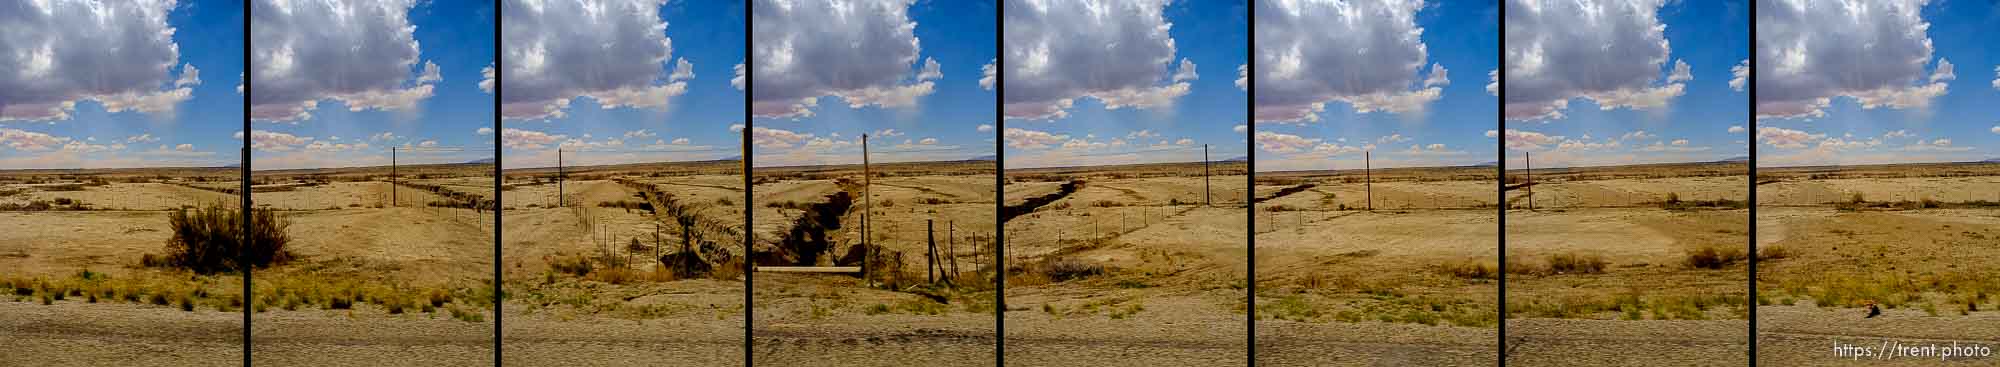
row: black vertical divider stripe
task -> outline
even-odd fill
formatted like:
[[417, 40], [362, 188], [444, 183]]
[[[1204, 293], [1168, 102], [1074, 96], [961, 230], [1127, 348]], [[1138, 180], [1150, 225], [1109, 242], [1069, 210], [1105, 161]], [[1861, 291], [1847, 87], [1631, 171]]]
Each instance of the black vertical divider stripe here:
[[1497, 225], [1498, 275], [1496, 304], [1498, 311], [1496, 354], [1497, 366], [1506, 367], [1507, 352], [1506, 327], [1509, 317], [1506, 305], [1507, 271], [1506, 254], [1506, 213], [1508, 209], [1505, 190], [1507, 128], [1505, 119], [1506, 83], [1505, 65], [1506, 39], [1505, 32], [1506, 6], [1504, 2], [1499, 8], [1499, 15], [1501, 21], [1501, 35], [1495, 55], [1500, 62], [1501, 71], [1497, 76], [1497, 95], [1502, 107], [1496, 110], [1496, 130], [1498, 140], [1496, 144], [1497, 163], [1496, 190], [1496, 201], [1498, 210]]
[[1001, 49], [995, 55], [996, 74], [995, 83], [995, 119], [994, 140], [996, 172], [995, 177], [995, 227], [993, 250], [995, 285], [994, 300], [995, 348], [994, 352], [996, 367], [1005, 367], [1005, 342], [1006, 338], [1004, 317], [1007, 312], [1005, 278], [1007, 274], [1006, 259], [1006, 229], [1000, 219], [1004, 213], [1005, 199], [1004, 190], [1005, 180], [1005, 170], [1004, 133], [1006, 127], [1004, 111], [1005, 99], [1005, 53], [1004, 24], [1005, 3], [1001, 2], [995, 9], [995, 30], [996, 48]]
[[[754, 69], [744, 73], [744, 128], [738, 133], [741, 140], [742, 175], [744, 187], [743, 210], [745, 224], [743, 250], [743, 307], [744, 311], [743, 340], [743, 366], [748, 367], [753, 365], [752, 356], [754, 340], [753, 324], [754, 316], [753, 283], [754, 276], [753, 253], [754, 221], [753, 208], [754, 190], [752, 176], [753, 154], [751, 137], [754, 131], [752, 106], [754, 86]], [[744, 44], [746, 68], [754, 68], [753, 33], [754, 11], [750, 8], [754, 6], [753, 0], [744, 0]]]
[[[1256, 367], [1256, 326], [1257, 321], [1255, 297], [1257, 293], [1255, 227], [1255, 179], [1256, 175], [1255, 116], [1254, 112], [1256, 88], [1255, 77], [1245, 78], [1247, 95], [1245, 131], [1247, 172], [1246, 189], [1246, 252], [1247, 256], [1246, 279], [1247, 288], [1246, 297], [1246, 350], [1247, 366]], [[1254, 20], [1256, 6], [1249, 3], [1246, 23], [1251, 29], [1247, 32], [1246, 63], [1246, 75], [1256, 76], [1255, 55], [1256, 49]]]
[[1749, 247], [1750, 260], [1747, 268], [1748, 274], [1748, 311], [1747, 329], [1749, 365], [1755, 367], [1757, 360], [1757, 318], [1758, 308], [1757, 267], [1760, 260], [1756, 243], [1757, 195], [1757, 169], [1756, 138], [1757, 130], [1756, 105], [1755, 99], [1756, 93], [1755, 23], [1757, 7], [1753, 3], [1749, 8], [1749, 36], [1752, 40], [1746, 43], [1749, 48], [1748, 69], [1749, 79], [1748, 96], [1749, 128], [1744, 132], [1749, 135], [1747, 161], [1748, 212], [1746, 246]]
[[504, 202], [503, 147], [502, 134], [501, 96], [504, 92], [504, 78], [497, 77], [503, 69], [498, 63], [501, 59], [503, 44], [500, 20], [505, 8], [504, 4], [496, 4], [494, 18], [494, 37], [493, 60], [495, 73], [493, 93], [493, 109], [494, 113], [492, 124], [494, 128], [493, 139], [494, 186], [493, 281], [493, 348], [494, 352], [493, 361], [495, 367], [503, 365], [503, 306], [507, 297], [504, 292], [503, 262], [504, 258], [502, 244]]
[[[247, 244], [250, 238], [251, 214], [248, 210], [252, 207], [250, 194], [251, 142], [253, 136], [251, 125], [251, 105], [250, 92], [254, 87], [253, 78], [245, 77], [243, 81], [242, 105], [243, 109], [242, 134], [239, 160], [240, 186], [239, 196], [241, 201], [240, 207], [243, 242]], [[241, 336], [243, 358], [242, 365], [247, 367], [252, 365], [251, 325], [255, 307], [255, 301], [251, 280], [252, 267], [246, 265], [242, 270], [242, 292], [246, 307], [244, 306]], [[242, 24], [243, 56], [246, 77], [251, 61], [251, 53], [250, 20], [251, 2], [245, 1], [243, 5], [244, 20]], [[249, 254], [245, 252], [239, 254], [239, 264], [249, 264]]]

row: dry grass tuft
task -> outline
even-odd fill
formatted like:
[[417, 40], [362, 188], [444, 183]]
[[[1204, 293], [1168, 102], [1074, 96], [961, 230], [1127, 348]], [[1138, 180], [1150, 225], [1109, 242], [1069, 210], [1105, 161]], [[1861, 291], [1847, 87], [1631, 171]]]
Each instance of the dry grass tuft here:
[[1449, 261], [1439, 265], [1440, 272], [1449, 275], [1460, 278], [1470, 279], [1485, 280], [1497, 279], [1499, 273], [1496, 265], [1486, 261], [1472, 260], [1456, 260], [1454, 261]]
[[1703, 269], [1723, 269], [1749, 258], [1743, 249], [1734, 247], [1719, 247], [1711, 245], [1705, 245], [1687, 253], [1684, 263], [1688, 268]]
[[1549, 255], [1547, 259], [1548, 271], [1558, 274], [1602, 274], [1609, 263], [1600, 256], [1593, 254], [1564, 253]]

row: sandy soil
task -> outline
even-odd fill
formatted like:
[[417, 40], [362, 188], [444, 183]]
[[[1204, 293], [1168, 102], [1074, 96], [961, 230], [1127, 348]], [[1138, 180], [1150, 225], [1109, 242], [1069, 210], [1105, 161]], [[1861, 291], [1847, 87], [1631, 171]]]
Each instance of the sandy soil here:
[[[902, 255], [901, 276], [885, 275], [875, 288], [865, 285], [859, 277], [847, 274], [792, 274], [763, 272], [755, 274], [755, 363], [780, 364], [990, 366], [994, 363], [993, 292], [975, 284], [938, 290], [946, 302], [939, 303], [916, 293], [885, 289], [883, 284], [893, 283], [919, 287], [926, 282], [926, 254], [932, 238], [944, 256], [956, 252], [961, 283], [980, 282], [978, 274], [990, 258], [994, 206], [993, 175], [969, 163], [888, 165], [878, 170], [868, 200], [858, 197], [840, 217], [840, 229], [825, 233], [832, 247], [817, 265], [827, 265], [861, 243], [860, 232], [864, 203], [872, 203], [870, 243]], [[801, 176], [775, 170], [755, 187], [756, 199], [752, 204], [759, 249], [776, 247], [806, 211], [772, 206], [823, 204], [827, 195], [845, 190], [854, 195], [862, 194], [859, 168], [816, 168]]]
[[90, 304], [73, 299], [49, 306], [26, 302], [15, 302], [9, 297], [0, 303], [0, 332], [0, 349], [8, 352], [0, 355], [0, 365], [21, 366], [93, 366], [116, 365], [145, 366], [212, 366], [240, 364], [243, 358], [241, 338], [242, 314], [204, 310], [192, 313], [160, 306], [104, 303]]
[[[1155, 168], [1138, 166], [1089, 170], [1073, 169], [1063, 174], [1086, 181], [1084, 188], [1007, 223], [1009, 266], [1038, 267], [1049, 261], [1072, 261], [1104, 267], [1104, 274], [1069, 280], [1049, 279], [1035, 271], [1010, 277], [1007, 292], [1007, 358], [1010, 364], [1038, 366], [1071, 365], [1141, 366], [1146, 365], [1247, 365], [1246, 275], [1247, 271], [1245, 176], [1215, 176], [1209, 183], [1216, 207], [1201, 207], [1203, 178], [1149, 174]], [[1017, 204], [1028, 196], [1056, 192], [1054, 183], [1017, 181], [1008, 185], [1009, 202]]]
[[433, 201], [444, 200], [440, 196], [424, 191], [405, 186], [400, 187], [393, 193], [389, 182], [333, 182], [324, 185], [295, 187], [292, 191], [262, 192], [253, 192], [252, 201], [257, 207], [286, 210], [308, 210], [372, 208], [378, 206], [387, 207], [399, 202], [403, 207], [422, 206]]
[[160, 253], [171, 233], [166, 211], [66, 211], [62, 212], [18, 212], [0, 213], [0, 267], [6, 275], [34, 275], [67, 274], [86, 268], [120, 275], [126, 266], [137, 264], [142, 253]]
[[1655, 205], [1665, 200], [1669, 194], [1677, 194], [1681, 200], [1747, 200], [1747, 177], [1735, 176], [1731, 177], [1702, 177], [1570, 181], [1556, 180], [1545, 181], [1538, 177], [1532, 190], [1524, 189], [1508, 191], [1509, 204], [1525, 208], [1527, 195], [1532, 191], [1534, 204], [1537, 208], [1593, 207], [1615, 207]]
[[[1909, 344], [1949, 343], [1978, 344], [2000, 349], [2000, 330], [1991, 327], [2000, 316], [1991, 310], [2000, 307], [2000, 300], [1974, 298], [1974, 294], [2000, 288], [1993, 263], [2000, 262], [2000, 211], [1979, 208], [1947, 209], [1838, 211], [1828, 206], [1760, 208], [1757, 225], [1760, 251], [1784, 250], [1790, 256], [1759, 265], [1759, 290], [1767, 304], [1759, 308], [1759, 363], [1778, 365], [1931, 365], [1937, 361], [1841, 359], [1830, 350], [1834, 342], [1880, 347], [1885, 341]], [[1860, 302], [1874, 301], [1884, 306], [1882, 317], [1867, 318]], [[1992, 358], [1956, 361], [1966, 365], [1990, 365], [1996, 362]]]
[[1258, 323], [1257, 357], [1259, 366], [1490, 366], [1498, 364], [1496, 328], [1443, 327], [1404, 323], [1363, 322], [1305, 323], [1265, 320]]
[[[599, 207], [600, 202], [641, 201], [637, 191], [611, 179], [622, 178], [653, 186], [678, 200], [703, 206], [701, 220], [741, 230], [743, 224], [741, 175], [707, 175], [651, 177], [650, 173], [681, 173], [679, 164], [656, 164], [605, 175], [605, 179], [571, 180], [562, 187], [571, 206], [552, 208], [558, 187], [554, 184], [516, 186], [505, 193], [504, 269], [508, 291], [514, 295], [505, 305], [505, 358], [509, 365], [653, 365], [668, 361], [689, 365], [740, 365], [743, 358], [743, 279], [687, 279], [663, 281], [642, 280], [615, 284], [555, 271], [551, 263], [627, 252], [626, 245], [633, 239], [671, 251], [679, 250], [679, 225], [643, 210]], [[733, 255], [742, 256], [740, 237], [722, 238], [723, 234], [702, 232]], [[634, 257], [633, 269], [641, 275], [661, 270], [649, 253]], [[593, 259], [600, 274], [611, 266]], [[656, 229], [663, 237], [654, 239]]]
[[1983, 176], [1979, 177], [1932, 177], [1805, 180], [1775, 182], [1758, 186], [1758, 198], [1760, 206], [1799, 205], [1823, 205], [1833, 202], [1850, 201], [1856, 193], [1868, 201], [1893, 201], [1931, 199], [1952, 203], [1970, 201], [2000, 201], [2000, 180], [2000, 176]]
[[[1689, 320], [1636, 320], [1530, 319], [1508, 320], [1507, 364], [1513, 366], [1748, 366], [1747, 323], [1739, 321]], [[1760, 353], [1766, 348], [1760, 345]]]
[[234, 206], [238, 200], [237, 196], [173, 184], [157, 183], [114, 183], [103, 186], [88, 186], [82, 191], [35, 191], [40, 187], [48, 185], [0, 185], [0, 191], [15, 189], [31, 190], [18, 195], [0, 197], [0, 203], [25, 204], [36, 200], [53, 201], [59, 197], [82, 201], [95, 209], [136, 210], [159, 210], [177, 208], [184, 206], [201, 206], [218, 203]]
[[[1441, 271], [1444, 264], [1495, 264], [1498, 253], [1496, 191], [1491, 169], [1379, 169], [1377, 179], [1392, 180], [1367, 185], [1362, 173], [1287, 173], [1258, 186], [1257, 220], [1259, 365], [1294, 366], [1435, 365], [1492, 365], [1497, 363], [1497, 287], [1491, 279], [1466, 279]], [[1375, 211], [1365, 211], [1371, 195]]]
[[[491, 278], [493, 213], [478, 214], [468, 209], [404, 207], [377, 209], [352, 209], [294, 212], [280, 212], [280, 217], [292, 222], [287, 233], [293, 238], [289, 249], [305, 263], [338, 261], [370, 264], [380, 278], [392, 282], [432, 286]], [[275, 272], [284, 273], [287, 268], [278, 268]]]
[[1933, 317], [1920, 310], [1910, 309], [1883, 310], [1885, 315], [1866, 319], [1860, 309], [1820, 308], [1802, 303], [1794, 306], [1768, 305], [1759, 307], [1758, 365], [1789, 366], [1813, 365], [1820, 366], [1924, 366], [1947, 365], [1992, 365], [2000, 362], [2000, 351], [1990, 357], [1951, 358], [1941, 361], [1936, 358], [1912, 358], [1905, 356], [1889, 359], [1841, 357], [1831, 348], [1836, 343], [1881, 349], [1885, 341], [1910, 345], [1982, 346], [2000, 350], [2000, 314], [1985, 312], [1964, 316]]
[[[1709, 208], [1670, 211], [1659, 206], [1671, 195], [1683, 200], [1747, 200], [1748, 182], [1740, 164], [1695, 164], [1601, 167], [1536, 171], [1535, 186], [1507, 191], [1510, 207], [1525, 208], [1532, 189], [1535, 210], [1518, 209], [1507, 211], [1507, 255], [1511, 261], [1508, 287], [1508, 359], [1510, 365], [1579, 366], [1614, 364], [1671, 365], [1744, 365], [1748, 357], [1747, 261], [1739, 259], [1713, 270], [1688, 265], [1691, 253], [1704, 248], [1747, 253], [1748, 210]], [[1549, 267], [1560, 255], [1602, 260], [1602, 269], [1558, 271]], [[1545, 273], [1518, 274], [1519, 267], [1541, 267]], [[1646, 355], [1645, 361], [1633, 361], [1635, 355]]]

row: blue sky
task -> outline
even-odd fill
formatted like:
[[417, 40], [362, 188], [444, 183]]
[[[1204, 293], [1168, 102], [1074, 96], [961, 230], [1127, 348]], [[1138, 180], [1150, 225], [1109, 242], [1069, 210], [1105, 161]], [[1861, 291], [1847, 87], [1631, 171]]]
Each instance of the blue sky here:
[[[391, 8], [386, 14], [362, 14], [352, 17], [334, 17], [331, 10], [301, 6], [288, 11], [260, 0], [253, 4], [253, 35], [260, 49], [253, 51], [253, 62], [266, 62], [252, 72], [253, 128], [253, 166], [254, 170], [388, 165], [392, 147], [399, 150], [396, 161], [404, 164], [459, 163], [492, 158], [493, 95], [481, 88], [482, 70], [493, 63], [494, 5], [478, 1], [435, 1], [416, 5], [402, 12]], [[306, 58], [328, 57], [338, 60], [317, 68]], [[411, 33], [392, 31], [406, 24], [415, 28]]]
[[[822, 13], [819, 8], [830, 4], [810, 2], [788, 12], [759, 1], [759, 26], [756, 36], [758, 57], [792, 54], [822, 56], [783, 66], [762, 60], [752, 69], [756, 104], [778, 107], [756, 110], [753, 120], [754, 165], [762, 167], [861, 163], [860, 136], [868, 133], [870, 158], [874, 162], [940, 161], [961, 160], [993, 155], [995, 95], [982, 81], [986, 68], [995, 58], [995, 4], [989, 1], [920, 1], [908, 6], [885, 1], [842, 12]], [[814, 47], [821, 44], [857, 45], [864, 53]], [[908, 33], [866, 27], [914, 24]]]
[[[1247, 156], [1246, 122], [1247, 94], [1238, 84], [1238, 68], [1248, 62], [1248, 4], [1242, 1], [1181, 1], [1159, 8], [1141, 1], [1116, 4], [1113, 17], [1088, 18], [1089, 10], [1066, 8], [1077, 4], [1041, 5], [1009, 1], [1006, 64], [1001, 70], [1006, 80], [1006, 165], [1008, 169], [1141, 163], [1200, 162], [1204, 143], [1209, 145], [1209, 157], [1215, 161]], [[1114, 30], [1123, 29], [1155, 29], [1170, 24], [1164, 34]]]
[[[1766, 166], [1787, 166], [1976, 161], [2000, 157], [2000, 104], [2000, 52], [1989, 35], [2000, 26], [2000, 6], [1978, 1], [1912, 2], [1919, 10], [1905, 13], [1883, 3], [1858, 8], [1811, 4], [1806, 7], [1759, 3], [1758, 88], [1759, 164]], [[1873, 48], [1863, 49], [1861, 39], [1875, 39]], [[1779, 70], [1790, 61], [1802, 67]], [[1893, 97], [1883, 101], [1870, 101], [1872, 96]], [[1796, 42], [1802, 39], [1814, 39], [1820, 42]]]
[[[157, 73], [148, 72], [128, 90], [170, 97], [176, 89], [187, 88], [186, 98], [169, 98], [151, 112], [108, 111], [102, 99], [93, 99], [69, 90], [41, 90], [42, 97], [75, 103], [66, 116], [48, 119], [0, 117], [0, 169], [39, 168], [98, 168], [188, 166], [218, 166], [237, 163], [239, 142], [230, 137], [242, 127], [243, 100], [236, 90], [242, 70], [242, 3], [225, 1], [191, 1], [158, 10], [167, 12], [164, 24], [149, 24], [136, 17], [114, 17], [103, 23], [65, 18], [84, 14], [57, 12], [53, 24], [71, 24], [71, 28], [47, 28], [49, 32], [74, 32], [103, 35], [136, 28], [174, 27], [173, 36], [148, 46], [178, 45], [178, 55], [161, 54], [145, 60], [124, 59], [110, 62], [145, 63], [149, 65], [105, 65], [111, 68], [143, 69], [171, 65]], [[86, 73], [70, 74], [68, 82], [117, 77]], [[54, 47], [96, 47], [100, 42], [52, 43]], [[57, 66], [89, 63], [83, 59], [57, 60]], [[84, 58], [105, 57], [97, 51], [71, 53]], [[200, 79], [198, 84], [176, 83], [189, 75]], [[30, 88], [0, 85], [4, 89], [26, 90]], [[79, 29], [75, 27], [116, 27], [111, 29]], [[31, 38], [40, 35], [23, 33], [16, 35]]]
[[[1259, 140], [1258, 171], [1357, 169], [1364, 165], [1364, 152], [1370, 152], [1374, 167], [1464, 166], [1494, 161], [1497, 139], [1487, 134], [1494, 129], [1498, 99], [1487, 91], [1490, 71], [1498, 69], [1498, 3], [1483, 1], [1454, 1], [1399, 8], [1374, 4], [1380, 8], [1343, 12], [1333, 7], [1288, 9], [1273, 5], [1259, 8], [1260, 51], [1259, 78], [1260, 119], [1255, 128]], [[1362, 43], [1388, 51], [1371, 56], [1355, 52]], [[1423, 30], [1417, 39], [1403, 38], [1415, 27]], [[1286, 65], [1302, 65], [1297, 72], [1284, 76]], [[1305, 50], [1293, 58], [1287, 50]]]
[[[1581, 10], [1555, 7], [1536, 13], [1523, 10], [1521, 26], [1509, 19], [1510, 60], [1522, 64], [1507, 75], [1510, 104], [1507, 120], [1508, 166], [1521, 167], [1524, 153], [1533, 153], [1535, 167], [1591, 166], [1712, 161], [1748, 156], [1749, 114], [1746, 92], [1732, 84], [1738, 65], [1748, 59], [1749, 28], [1748, 3], [1732, 1], [1673, 1], [1659, 6], [1614, 7], [1613, 21], [1595, 22], [1585, 31], [1547, 29], [1584, 15]], [[1615, 46], [1593, 48], [1591, 53], [1572, 49], [1592, 44]], [[1651, 25], [1664, 25], [1664, 32], [1654, 31]], [[1533, 39], [1547, 45], [1538, 49]], [[1509, 18], [1515, 17], [1515, 9], [1510, 7]]]
[[[504, 25], [509, 67], [502, 86], [511, 94], [547, 94], [547, 99], [505, 102], [533, 107], [553, 101], [569, 104], [558, 117], [535, 110], [505, 117], [507, 168], [554, 166], [557, 162], [556, 150], [563, 150], [563, 163], [592, 165], [649, 162], [710, 160], [737, 157], [742, 154], [740, 136], [730, 128], [743, 122], [744, 94], [733, 82], [737, 66], [744, 61], [744, 3], [725, 1], [674, 1], [663, 4], [640, 3], [645, 9], [628, 9], [613, 19], [589, 19], [580, 10], [548, 6], [538, 13], [509, 1]], [[619, 52], [570, 54], [590, 60], [570, 59], [550, 62], [563, 70], [527, 70], [514, 67], [514, 55], [534, 55], [533, 49], [559, 43], [596, 44], [622, 36], [627, 40], [664, 38], [670, 49], [657, 42], [624, 42], [616, 46], [648, 57], [621, 57]], [[595, 96], [616, 94], [620, 91], [654, 91], [645, 100], [606, 108]], [[588, 75], [620, 80], [625, 83], [590, 84], [573, 80], [544, 80]], [[663, 35], [648, 27], [624, 27], [620, 24], [655, 25], [665, 23]], [[516, 77], [537, 82], [513, 83]], [[544, 22], [564, 27], [543, 27]], [[565, 57], [552, 52], [545, 57]]]

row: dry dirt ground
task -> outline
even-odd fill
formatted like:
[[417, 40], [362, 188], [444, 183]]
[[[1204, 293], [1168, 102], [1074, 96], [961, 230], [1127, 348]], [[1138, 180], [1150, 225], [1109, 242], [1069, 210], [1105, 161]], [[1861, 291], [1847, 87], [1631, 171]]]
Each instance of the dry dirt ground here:
[[[241, 313], [218, 312], [214, 304], [241, 294], [239, 276], [197, 276], [183, 271], [140, 267], [141, 254], [161, 254], [171, 233], [166, 208], [236, 202], [233, 195], [187, 187], [203, 183], [184, 181], [189, 175], [221, 179], [224, 172], [193, 170], [155, 179], [151, 173], [66, 171], [59, 177], [22, 173], [0, 174], [0, 203], [25, 205], [36, 201], [53, 202], [59, 198], [85, 203], [92, 211], [0, 211], [0, 278], [10, 283], [0, 301], [0, 351], [0, 365], [128, 365], [207, 366], [241, 361]], [[150, 304], [139, 294], [192, 292], [198, 289], [207, 296], [191, 300], [194, 311]], [[43, 304], [40, 298], [65, 291], [51, 290], [57, 285], [84, 287], [78, 293]], [[98, 290], [120, 294], [97, 302], [89, 301]], [[105, 184], [88, 184], [101, 179], [111, 179]], [[134, 300], [123, 299], [125, 292], [134, 294]]]
[[[172, 232], [165, 209], [221, 203], [233, 208], [238, 197], [225, 191], [239, 187], [224, 183], [183, 181], [180, 177], [131, 183], [134, 178], [102, 173], [91, 178], [112, 178], [109, 184], [83, 186], [79, 191], [28, 190], [5, 200], [81, 200], [97, 211], [19, 211], [0, 214], [0, 278], [9, 279], [8, 295], [0, 306], [0, 349], [8, 350], [0, 365], [136, 365], [195, 366], [232, 365], [242, 361], [243, 308], [257, 307], [254, 355], [262, 365], [491, 365], [491, 324], [455, 320], [441, 312], [409, 312], [392, 316], [375, 305], [355, 301], [351, 309], [325, 310], [313, 305], [287, 309], [256, 296], [246, 306], [240, 277], [229, 275], [196, 275], [180, 270], [139, 266], [142, 254], [161, 255]], [[475, 254], [490, 253], [490, 239], [478, 246], [479, 234], [454, 231], [458, 227], [481, 228], [478, 219], [441, 209], [408, 208], [321, 210], [325, 206], [362, 202], [358, 195], [307, 195], [320, 192], [366, 192], [372, 186], [357, 181], [284, 192], [298, 209], [285, 204], [279, 216], [292, 220], [290, 249], [301, 258], [292, 264], [258, 271], [259, 295], [335, 277], [349, 278], [349, 284], [385, 283], [408, 284], [448, 283], [447, 278], [479, 278], [461, 273], [482, 267]], [[69, 297], [41, 302], [41, 297], [62, 293]], [[468, 247], [487, 250], [462, 255]]]
[[[1140, 366], [1151, 365], [1241, 366], [1247, 363], [1247, 262], [1246, 164], [1216, 164], [1206, 186], [1211, 205], [1204, 205], [1204, 181], [1200, 164], [1175, 164], [1010, 170], [1005, 203], [1024, 213], [1006, 222], [1008, 269], [1005, 354], [1010, 365], [1042, 366], [1075, 365]], [[1076, 180], [1082, 188], [1063, 195], [1062, 185]], [[1026, 208], [1031, 201], [1044, 203], [1040, 207]]]
[[[254, 272], [255, 306], [265, 309], [253, 317], [252, 357], [260, 364], [392, 364], [480, 365], [491, 363], [492, 321], [493, 211], [432, 206], [454, 200], [422, 188], [441, 185], [446, 191], [472, 194], [467, 200], [491, 200], [491, 189], [481, 192], [467, 185], [474, 182], [492, 183], [492, 165], [437, 165], [400, 169], [392, 184], [388, 167], [253, 172], [252, 202], [257, 208], [277, 210], [277, 217], [289, 223], [285, 231], [294, 261]], [[337, 299], [352, 302], [344, 308], [335, 305]], [[432, 296], [449, 298], [429, 301]]]
[[1257, 214], [1259, 364], [1266, 365], [1307, 366], [1332, 365], [1493, 365], [1497, 359], [1497, 274], [1454, 274], [1454, 267], [1495, 267], [1498, 252], [1495, 169], [1490, 167], [1431, 168], [1379, 169], [1366, 175], [1359, 171], [1278, 172], [1259, 174]]
[[[1590, 365], [1641, 363], [1655, 365], [1744, 365], [1748, 358], [1747, 251], [1748, 210], [1739, 203], [1747, 198], [1748, 182], [1741, 164], [1684, 164], [1535, 170], [1534, 187], [1508, 190], [1507, 236], [1509, 317], [1507, 335], [1509, 365]], [[1702, 249], [1715, 249], [1725, 261], [1706, 268], [1688, 262]], [[1673, 197], [1685, 202], [1731, 200], [1735, 203], [1670, 210], [1665, 207]], [[1525, 182], [1519, 171], [1509, 172], [1509, 184]], [[1564, 258], [1582, 259], [1579, 266], [1563, 267]], [[1638, 362], [1632, 360], [1635, 350], [1649, 357]], [[1526, 210], [1531, 189], [1535, 210]]]
[[[758, 168], [755, 201], [751, 202], [757, 253], [797, 253], [794, 239], [825, 237], [829, 248], [819, 257], [760, 260], [759, 266], [860, 266], [848, 255], [862, 244], [863, 209], [869, 207], [869, 244], [880, 247], [871, 282], [851, 274], [806, 274], [759, 272], [753, 276], [755, 313], [753, 357], [757, 364], [793, 365], [815, 363], [847, 365], [992, 366], [994, 361], [994, 307], [991, 277], [994, 199], [994, 163], [988, 162], [929, 162], [876, 164], [866, 190], [860, 166]], [[942, 269], [937, 271], [937, 278], [953, 274], [949, 267], [956, 261], [955, 286], [932, 285], [926, 255], [934, 239]], [[823, 214], [830, 225], [798, 233], [794, 228]], [[845, 207], [833, 204], [828, 197], [844, 193], [854, 200]]]
[[[2000, 356], [1949, 359], [1900, 357], [1889, 359], [1840, 357], [1832, 348], [1836, 343], [1881, 348], [1884, 342], [1908, 345], [1975, 345], [2000, 349], [2000, 316], [1992, 311], [2000, 307], [2000, 270], [1992, 265], [2000, 261], [2000, 211], [1991, 204], [2000, 185], [2000, 164], [1916, 164], [1883, 166], [1791, 168], [1760, 170], [1757, 246], [1760, 252], [1786, 255], [1759, 264], [1759, 365], [1994, 365]], [[1865, 305], [1873, 302], [1883, 314], [1869, 319]], [[1881, 205], [1907, 200], [1920, 201], [1917, 206]], [[1920, 204], [1925, 199], [1936, 201], [1935, 205]], [[1857, 192], [1863, 203], [1853, 203]]]
[[[689, 204], [698, 224], [694, 234], [735, 258], [742, 258], [743, 182], [739, 162], [689, 162], [567, 168], [559, 185], [554, 169], [509, 170], [505, 173], [503, 266], [506, 286], [512, 296], [504, 305], [504, 359], [509, 365], [656, 365], [670, 361], [677, 365], [740, 365], [743, 359], [744, 291], [740, 268], [723, 269], [712, 276], [680, 279], [653, 257], [654, 249], [666, 254], [681, 251], [682, 228], [663, 211], [602, 206], [612, 202], [649, 203], [640, 193], [643, 187], [672, 196], [676, 202]], [[572, 267], [579, 262], [591, 263], [594, 270], [581, 275]], [[636, 239], [642, 246], [636, 250], [629, 245]]]

